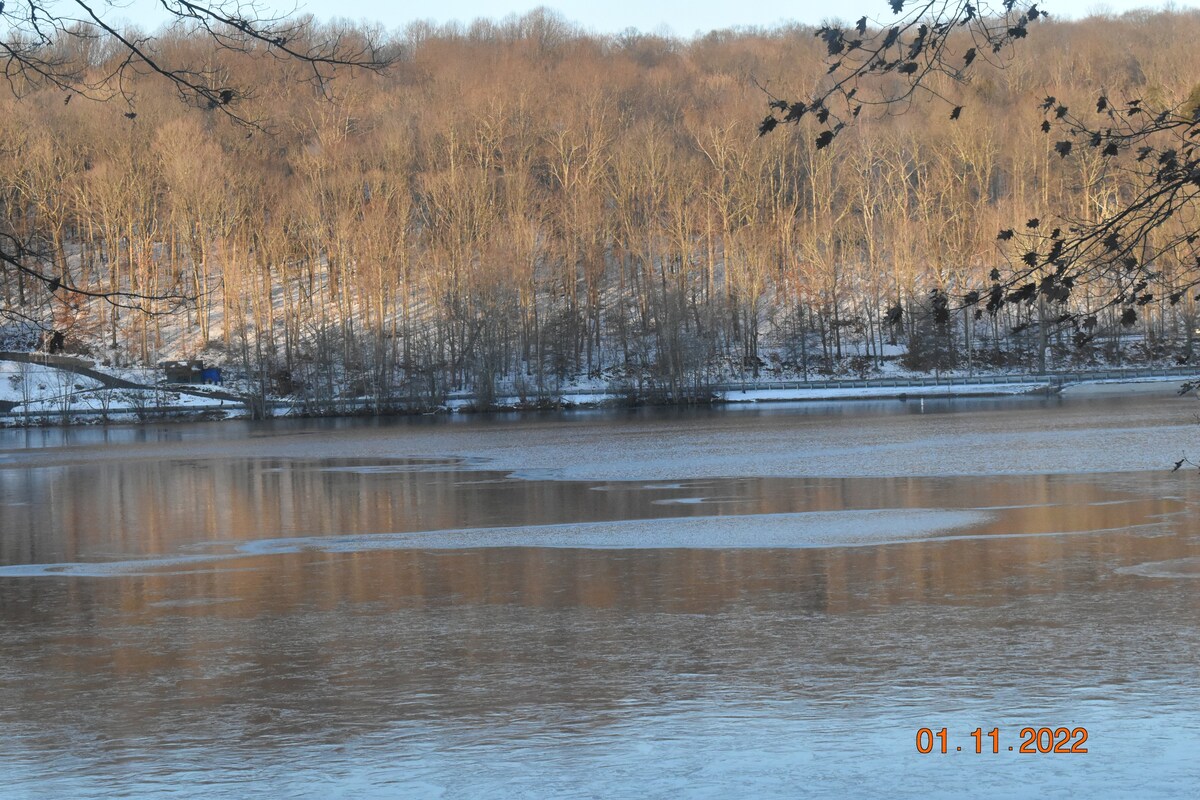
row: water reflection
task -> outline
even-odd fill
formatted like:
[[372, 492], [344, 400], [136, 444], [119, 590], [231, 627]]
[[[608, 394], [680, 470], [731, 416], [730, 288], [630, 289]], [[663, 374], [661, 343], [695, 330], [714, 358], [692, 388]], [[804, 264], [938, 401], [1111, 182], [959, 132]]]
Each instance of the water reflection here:
[[[94, 578], [0, 576], [0, 767], [10, 796], [681, 796], [794, 796], [799, 785], [820, 793], [949, 794], [1051, 790], [1178, 796], [1200, 776], [1189, 754], [1200, 730], [1200, 663], [1195, 480], [1155, 473], [919, 478], [709, 478], [669, 481], [531, 481], [464, 458], [325, 458], [318, 443], [307, 457], [205, 458], [183, 442], [168, 459], [133, 449], [116, 458], [33, 459], [0, 468], [0, 566], [223, 554], [233, 557]], [[960, 529], [868, 546], [722, 548], [719, 538], [685, 549], [596, 550], [565, 547], [405, 548], [336, 552], [300, 547], [262, 555], [237, 553], [239, 543], [269, 539], [651, 520], [664, 528], [713, 517], [742, 525], [760, 515], [878, 511], [969, 510], [974, 521]], [[1095, 758], [936, 762], [916, 758], [911, 736], [922, 725], [1015, 730], [1025, 724], [1083, 724], [1091, 729]]]
[[[1169, 523], [1172, 517], [1186, 513], [1187, 502], [1132, 485], [1114, 489], [1114, 480], [1058, 476], [967, 478], [735, 478], [656, 483], [519, 480], [505, 473], [463, 468], [452, 459], [367, 460], [262, 458], [241, 460], [134, 460], [114, 465], [88, 462], [63, 466], [0, 469], [0, 507], [4, 512], [0, 542], [0, 565], [104, 561], [151, 556], [183, 555], [225, 543], [263, 539], [557, 525], [610, 521], [910, 509], [972, 509], [983, 522], [964, 527], [963, 533], [980, 536], [1122, 530]], [[719, 532], [703, 545], [722, 547]]]

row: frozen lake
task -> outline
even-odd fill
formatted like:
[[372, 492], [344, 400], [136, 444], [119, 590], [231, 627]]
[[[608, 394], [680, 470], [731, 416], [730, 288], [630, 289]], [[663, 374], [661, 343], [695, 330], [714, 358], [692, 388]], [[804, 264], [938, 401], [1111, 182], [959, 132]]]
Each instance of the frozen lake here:
[[[1172, 397], [1163, 395], [790, 405], [773, 407], [0, 431], [0, 797], [459, 798], [496, 797], [1101, 796], [1180, 797], [1200, 783], [1200, 476], [1168, 469], [1183, 454], [1200, 460], [1196, 401]], [[1087, 753], [1019, 753], [1023, 728], [1087, 728]], [[917, 753], [917, 729], [947, 730], [948, 752]], [[970, 731], [985, 732], [980, 755]], [[997, 727], [999, 754], [985, 733]]]

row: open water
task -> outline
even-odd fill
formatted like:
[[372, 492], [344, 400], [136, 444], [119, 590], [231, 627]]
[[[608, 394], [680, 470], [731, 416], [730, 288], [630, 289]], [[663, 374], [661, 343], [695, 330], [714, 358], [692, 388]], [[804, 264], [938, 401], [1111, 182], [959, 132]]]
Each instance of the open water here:
[[[0, 431], [0, 797], [411, 798], [938, 796], [1189, 797], [1200, 781], [1200, 475], [1168, 469], [1182, 455], [1200, 456], [1194, 401], [1164, 396], [784, 405], [780, 407]], [[1080, 753], [1038, 752], [1037, 728], [1065, 729]], [[917, 752], [919, 729], [946, 730], [946, 752]]]

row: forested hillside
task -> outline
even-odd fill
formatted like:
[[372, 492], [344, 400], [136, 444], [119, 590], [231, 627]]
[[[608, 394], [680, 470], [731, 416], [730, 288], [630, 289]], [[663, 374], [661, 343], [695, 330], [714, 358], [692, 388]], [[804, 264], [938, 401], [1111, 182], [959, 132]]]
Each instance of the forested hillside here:
[[[1109, 301], [1127, 288], [1100, 280], [1079, 288], [1068, 301], [1084, 323], [1078, 330], [1049, 325], [1065, 311], [1043, 297], [988, 310], [962, 307], [963, 295], [992, 286], [991, 270], [1007, 268], [997, 232], [1038, 218], [1064, 225], [1109, 214], [1127, 189], [1111, 161], [1084, 151], [1062, 159], [1041, 127], [1041, 97], [1094, 106], [1098, 92], [1163, 108], [1181, 103], [1200, 81], [1200, 12], [1181, 12], [1041, 23], [1004, 69], [984, 71], [971, 85], [938, 87], [965, 109], [956, 122], [941, 104], [916, 104], [905, 114], [865, 118], [822, 150], [807, 125], [756, 136], [771, 91], [802, 94], [823, 78], [825, 48], [810, 29], [718, 33], [686, 42], [645, 35], [593, 37], [543, 11], [516, 20], [445, 29], [414, 25], [392, 43], [398, 61], [386, 71], [347, 74], [325, 87], [303, 79], [304, 66], [269, 57], [237, 61], [205, 39], [181, 32], [161, 38], [162, 55], [195, 54], [254, 91], [237, 106], [256, 125], [241, 125], [217, 108], [185, 108], [168, 85], [149, 76], [127, 82], [128, 101], [91, 102], [56, 89], [0, 92], [0, 229], [35, 245], [64, 286], [156, 296], [149, 315], [30, 280], [10, 267], [0, 274], [1, 327], [14, 347], [31, 321], [63, 334], [64, 349], [124, 364], [191, 356], [238, 366], [270, 391], [438, 395], [462, 387], [486, 397], [512, 381], [533, 393], [571, 377], [653, 386], [680, 398], [725, 375], [870, 373], [895, 356], [910, 370], [1031, 367], [1190, 360], [1197, 323], [1195, 297], [1169, 298], [1197, 277], [1196, 263], [1156, 263], [1162, 285], [1131, 319]], [[76, 39], [63, 42], [101, 74], [119, 57]]]

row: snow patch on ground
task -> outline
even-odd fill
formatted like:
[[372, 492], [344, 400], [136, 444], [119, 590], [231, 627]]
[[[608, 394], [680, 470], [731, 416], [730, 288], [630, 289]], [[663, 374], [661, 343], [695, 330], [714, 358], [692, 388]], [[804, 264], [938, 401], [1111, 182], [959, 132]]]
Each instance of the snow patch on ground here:
[[[119, 419], [134, 418], [147, 412], [180, 411], [204, 412], [234, 405], [219, 398], [179, 392], [153, 385], [154, 372], [146, 370], [112, 370], [105, 372], [116, 378], [146, 385], [142, 388], [115, 388], [106, 386], [94, 378], [46, 365], [0, 360], [0, 412], [11, 407], [18, 415], [8, 415], [8, 424], [19, 424], [23, 420], [87, 421], [107, 417]], [[0, 423], [5, 416], [0, 413]]]
[[0, 361], [0, 401], [22, 404], [33, 403], [58, 405], [65, 401], [73, 402], [100, 387], [100, 383], [90, 378], [43, 365]]

